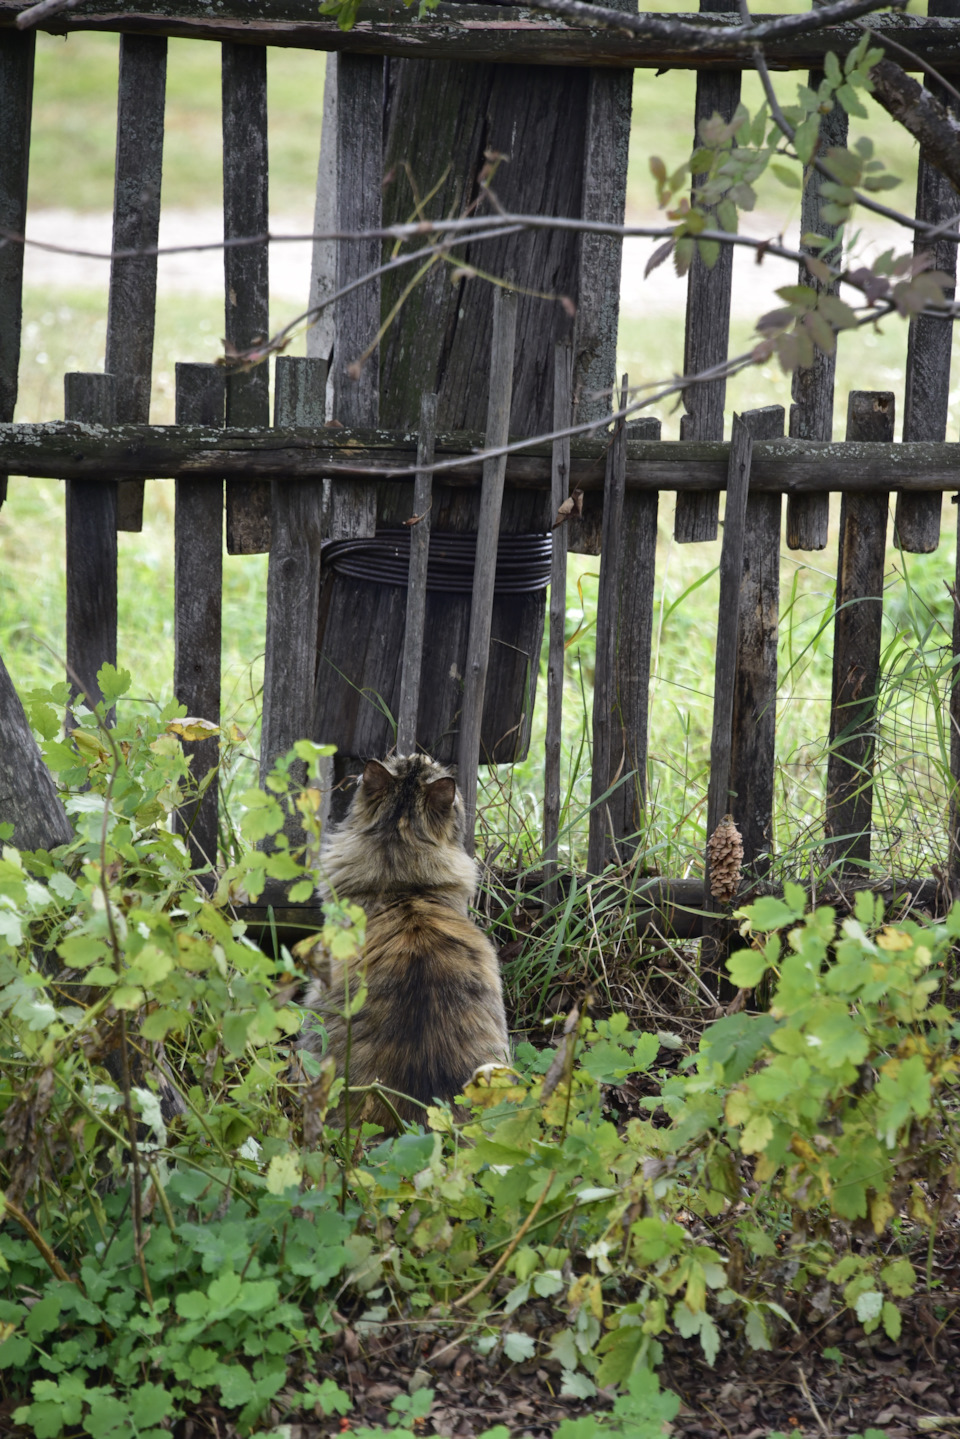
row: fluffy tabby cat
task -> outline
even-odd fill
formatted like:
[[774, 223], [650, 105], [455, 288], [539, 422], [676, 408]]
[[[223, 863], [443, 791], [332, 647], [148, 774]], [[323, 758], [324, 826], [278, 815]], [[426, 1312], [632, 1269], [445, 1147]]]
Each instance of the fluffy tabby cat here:
[[[361, 905], [367, 917], [365, 953], [348, 965], [351, 994], [364, 971], [368, 992], [364, 1004], [350, 1019], [349, 1080], [351, 1087], [375, 1082], [421, 1103], [392, 1100], [403, 1121], [423, 1120], [422, 1104], [454, 1099], [480, 1064], [508, 1061], [508, 1040], [498, 963], [493, 947], [467, 914], [477, 883], [476, 865], [464, 849], [464, 806], [451, 773], [424, 755], [413, 755], [368, 761], [345, 821], [325, 844], [321, 858], [322, 889]], [[313, 985], [307, 1000], [323, 1017], [338, 1074], [343, 1072], [347, 1046], [347, 1022], [338, 1011], [344, 1007], [344, 972], [334, 964], [329, 986]], [[389, 1112], [378, 1099], [365, 1115], [388, 1130], [396, 1127]]]

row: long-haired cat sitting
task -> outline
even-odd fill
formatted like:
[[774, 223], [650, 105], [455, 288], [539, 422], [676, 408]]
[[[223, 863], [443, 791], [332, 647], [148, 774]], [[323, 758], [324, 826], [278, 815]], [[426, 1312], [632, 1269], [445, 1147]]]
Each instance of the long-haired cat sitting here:
[[[321, 853], [322, 890], [361, 905], [367, 917], [365, 949], [344, 971], [334, 964], [329, 985], [312, 984], [306, 1002], [322, 1015], [338, 1074], [343, 1074], [347, 1056], [348, 1022], [343, 1014], [346, 980], [353, 996], [363, 973], [367, 996], [349, 1023], [349, 1087], [376, 1083], [407, 1098], [390, 1097], [402, 1121], [423, 1121], [425, 1104], [454, 1098], [481, 1064], [508, 1062], [508, 1038], [498, 963], [492, 945], [467, 914], [477, 883], [476, 865], [464, 848], [464, 806], [451, 773], [426, 756], [412, 755], [367, 762], [345, 821], [329, 838]], [[396, 1129], [394, 1117], [377, 1097], [364, 1116], [388, 1130]]]

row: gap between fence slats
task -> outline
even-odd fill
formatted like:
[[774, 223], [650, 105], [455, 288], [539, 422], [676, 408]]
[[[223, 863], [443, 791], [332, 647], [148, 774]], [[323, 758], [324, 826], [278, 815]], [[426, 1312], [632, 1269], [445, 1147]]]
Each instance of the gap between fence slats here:
[[[0, 136], [4, 137], [0, 151], [0, 226], [22, 235], [25, 230], [35, 50], [35, 34], [4, 30], [0, 35]], [[23, 246], [16, 244], [0, 245], [0, 422], [12, 422], [17, 398], [22, 318]], [[6, 498], [7, 474], [0, 469], [0, 507]]]
[[[482, 758], [480, 751], [481, 724], [489, 656], [499, 528], [505, 473], [505, 456], [485, 461], [482, 486], [458, 752], [458, 775], [465, 808], [465, 842], [469, 853], [474, 853], [477, 793], [477, 770]], [[506, 443], [509, 430], [513, 381], [517, 310], [517, 292], [497, 288], [494, 301], [487, 427], [487, 445], [493, 449]]]
[[[884, 571], [889, 497], [885, 494], [845, 495], [842, 501], [838, 560], [829, 755], [827, 769], [826, 826], [828, 856], [846, 878], [856, 878], [870, 861], [871, 846], [872, 791], [880, 664]], [[892, 442], [894, 435], [894, 395], [889, 392], [852, 391], [848, 399], [847, 438]]]
[[[792, 382], [793, 403], [790, 410], [789, 432], [792, 439], [832, 440], [836, 361], [836, 349], [831, 355], [816, 347], [813, 365], [795, 370]], [[819, 550], [826, 546], [828, 539], [830, 497], [828, 490], [788, 498], [786, 522], [787, 546], [792, 549]], [[804, 169], [800, 234], [819, 234], [833, 241], [839, 227], [825, 220], [822, 212], [827, 201], [822, 194], [824, 176], [812, 164]], [[842, 106], [835, 104], [832, 110], [820, 117], [820, 150], [833, 146], [842, 148], [847, 146], [848, 118]], [[799, 268], [799, 283], [821, 293], [837, 293], [838, 284], [819, 281], [802, 262]], [[816, 69], [808, 75], [808, 85], [816, 92], [824, 76], [822, 69]]]
[[[117, 664], [117, 483], [111, 479], [68, 479], [66, 489], [66, 658], [71, 695], [83, 692], [91, 706], [103, 699], [96, 676], [103, 663]], [[68, 419], [93, 424], [112, 424], [115, 419], [116, 391], [114, 375], [79, 372], [64, 375], [65, 413]]]
[[[908, 335], [904, 401], [903, 440], [943, 440], [946, 435], [949, 395], [953, 325], [952, 318], [921, 314], [911, 318]], [[942, 504], [940, 493], [905, 493], [898, 494], [894, 526], [895, 542], [907, 552], [930, 553], [938, 547]], [[916, 218], [938, 225], [957, 212], [957, 194], [951, 182], [920, 153], [918, 165]], [[914, 255], [933, 252], [935, 268], [955, 279], [957, 267], [956, 226], [952, 235], [941, 236], [933, 246], [922, 236], [915, 237]], [[960, 0], [929, 0], [929, 14], [960, 18]], [[950, 109], [950, 98], [944, 88], [928, 78], [924, 81], [933, 96]], [[945, 292], [952, 299], [953, 287]]]
[[[713, 266], [708, 269], [697, 248], [689, 268], [685, 320], [684, 374], [695, 374], [725, 361], [728, 352], [733, 263], [733, 247], [723, 246]], [[684, 413], [681, 418], [680, 433], [682, 440], [722, 440], [724, 431], [725, 378], [721, 378], [690, 387], [683, 394]], [[741, 71], [733, 70], [697, 74], [694, 145], [700, 144], [700, 125], [717, 112], [725, 122], [732, 118], [740, 99]], [[720, 504], [716, 494], [694, 491], [677, 497], [674, 532], [677, 543], [690, 543], [716, 539]], [[737, 0], [700, 0], [700, 14], [714, 14], [738, 10]], [[705, 177], [695, 176], [693, 182], [694, 195]]]
[[[336, 182], [336, 228], [340, 233], [375, 229], [381, 224], [382, 193], [383, 60], [378, 57], [343, 55], [337, 61]], [[338, 301], [334, 312], [335, 338], [333, 361], [333, 416], [342, 426], [376, 426], [379, 419], [379, 345], [364, 362], [362, 357], [376, 339], [380, 323], [381, 282], [375, 277]], [[374, 484], [345, 486], [334, 481], [331, 493], [331, 534], [334, 539], [357, 538], [375, 534], [376, 500]], [[336, 282], [338, 291], [380, 265], [381, 242], [376, 239], [338, 245]]]
[[[157, 247], [159, 234], [167, 52], [167, 39], [144, 36], [120, 35], [113, 230], [113, 250], [148, 250]], [[111, 260], [105, 358], [105, 370], [117, 376], [116, 417], [119, 422], [149, 423], [156, 302], [157, 254], [145, 254]], [[118, 528], [125, 531], [141, 531], [144, 490], [143, 480], [122, 482], [118, 489]]]
[[[561, 803], [561, 750], [563, 683], [564, 678], [567, 556], [567, 524], [557, 520], [561, 505], [568, 499], [570, 468], [570, 441], [568, 437], [553, 442], [551, 477], [551, 508], [554, 519], [550, 587], [549, 644], [546, 694], [547, 704], [544, 780], [543, 903], [549, 910], [558, 902], [556, 877]], [[559, 343], [554, 348], [553, 426], [559, 431], [570, 424], [573, 399], [573, 351], [569, 343]]]
[[[176, 481], [174, 543], [174, 695], [185, 706], [189, 716], [220, 724], [223, 515], [223, 480], [211, 478], [200, 483]], [[192, 757], [191, 772], [196, 783], [215, 771], [200, 800], [182, 806], [175, 818], [177, 832], [186, 834], [193, 867], [212, 870], [217, 858], [219, 738], [183, 742], [184, 753]], [[211, 364], [176, 364], [176, 422], [215, 425], [223, 420], [225, 405], [225, 378], [223, 369]]]
[[[267, 62], [265, 49], [241, 44], [222, 45], [222, 100], [224, 239], [266, 235], [268, 228]], [[224, 248], [225, 307], [225, 336], [227, 347], [245, 351], [269, 335], [268, 245], [266, 239], [256, 244]], [[270, 485], [261, 479], [231, 480], [226, 489], [227, 547], [229, 554], [260, 553], [270, 549]], [[226, 424], [268, 428], [269, 426], [269, 366], [261, 363], [248, 370], [232, 370], [227, 377]]]
[[397, 727], [397, 750], [401, 755], [416, 752], [417, 723], [423, 655], [432, 499], [432, 474], [428, 467], [433, 463], [437, 408], [437, 395], [429, 393], [422, 395], [418, 444], [418, 470], [415, 478], [410, 543], [410, 551], [400, 693]]
[[[260, 781], [262, 786], [276, 759], [286, 753], [296, 741], [313, 736], [316, 643], [321, 559], [322, 480], [307, 480], [284, 484], [272, 483], [271, 546], [268, 567], [266, 632], [260, 765]], [[323, 359], [278, 357], [275, 375], [275, 420], [278, 425], [320, 426], [324, 423], [327, 365]], [[285, 813], [283, 830], [292, 848], [303, 845], [306, 837], [296, 814]], [[296, 760], [291, 770], [291, 783], [304, 786], [308, 778], [305, 762]]]
[[[626, 447], [626, 426], [622, 420], [617, 425], [608, 450], [605, 481], [600, 575], [597, 604], [593, 710], [592, 721], [593, 744], [587, 869], [590, 875], [600, 875], [609, 859], [620, 860], [607, 794], [611, 787], [623, 781], [625, 758], [617, 709], [617, 660], [616, 653], [620, 580], [623, 557], [621, 546], [625, 485]], [[620, 408], [628, 386], [627, 375], [622, 378]]]

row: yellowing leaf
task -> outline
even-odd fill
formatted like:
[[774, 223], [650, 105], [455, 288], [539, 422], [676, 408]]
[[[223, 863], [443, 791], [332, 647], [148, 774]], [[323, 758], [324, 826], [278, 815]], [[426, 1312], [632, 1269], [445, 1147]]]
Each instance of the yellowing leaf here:
[[198, 717], [186, 717], [169, 721], [166, 732], [171, 734], [175, 734], [188, 741], [197, 741], [207, 739], [220, 733], [220, 727], [212, 722]]
[[269, 1192], [279, 1196], [291, 1188], [299, 1187], [302, 1177], [302, 1164], [300, 1155], [295, 1150], [290, 1150], [285, 1153], [274, 1155], [269, 1164], [266, 1177], [266, 1185]]
[[741, 1151], [745, 1154], [754, 1154], [763, 1152], [773, 1137], [773, 1123], [766, 1115], [759, 1114], [752, 1117], [743, 1130], [740, 1137], [740, 1143]]
[[914, 946], [911, 937], [887, 925], [876, 938], [876, 943], [880, 948], [891, 952], [909, 950]]
[[878, 1236], [883, 1233], [889, 1220], [895, 1214], [895, 1209], [886, 1193], [874, 1196], [869, 1202], [869, 1210], [870, 1220], [875, 1232]]
[[741, 1127], [749, 1120], [752, 1110], [750, 1095], [743, 1088], [737, 1088], [730, 1091], [727, 1097], [725, 1107], [725, 1118], [727, 1123], [733, 1127]]

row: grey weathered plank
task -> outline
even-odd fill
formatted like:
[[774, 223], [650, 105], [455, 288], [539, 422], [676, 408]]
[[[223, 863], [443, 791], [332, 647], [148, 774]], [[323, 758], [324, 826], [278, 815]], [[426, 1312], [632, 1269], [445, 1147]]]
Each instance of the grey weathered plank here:
[[[354, 29], [342, 32], [334, 19], [319, 15], [314, 0], [223, 0], [213, 12], [208, 0], [139, 0], [135, 8], [120, 8], [115, 0], [86, 0], [81, 7], [49, 17], [37, 28], [59, 34], [84, 30], [158, 34], [200, 39], [440, 60], [550, 66], [619, 66], [723, 68], [749, 61], [750, 39], [730, 38], [691, 48], [688, 42], [657, 34], [633, 36], [614, 29], [592, 29], [552, 16], [536, 16], [512, 6], [471, 5], [468, 17], [459, 3], [444, 3], [421, 21], [399, 4], [363, 5]], [[960, 64], [960, 39], [947, 23], [928, 20], [925, 15], [872, 14], [871, 29], [880, 36], [891, 34], [928, 62], [950, 69]], [[802, 70], [821, 64], [828, 50], [844, 55], [863, 35], [856, 21], [826, 26], [817, 31], [765, 38], [766, 57], [778, 67]], [[24, 0], [0, 0], [0, 28], [13, 26]], [[698, 21], [696, 14], [654, 15], [654, 21]], [[738, 14], [719, 18], [734, 32], [740, 27]]]
[[[342, 233], [379, 227], [382, 211], [383, 60], [378, 57], [339, 56], [337, 65], [336, 182], [337, 230]], [[335, 343], [333, 361], [333, 415], [344, 426], [377, 426], [379, 419], [379, 346], [374, 344], [380, 324], [380, 280], [376, 277], [337, 302], [335, 313]], [[372, 536], [376, 526], [376, 494], [373, 484], [344, 486], [334, 482], [331, 492], [331, 533], [334, 538]], [[376, 268], [381, 261], [379, 240], [348, 242], [340, 240], [337, 252], [337, 288], [343, 287]]]
[[[272, 539], [268, 570], [266, 637], [260, 764], [261, 785], [275, 762], [298, 740], [312, 737], [320, 572], [322, 481], [307, 480], [288, 484], [273, 481], [271, 527]], [[278, 357], [275, 378], [275, 420], [280, 425], [320, 426], [324, 423], [327, 364], [321, 359]], [[292, 846], [303, 845], [305, 836], [296, 816], [287, 814], [283, 828]], [[306, 768], [299, 760], [291, 773], [296, 784], [306, 783]]]
[[[707, 835], [711, 834], [730, 807], [730, 784], [733, 747], [733, 721], [737, 663], [741, 584], [742, 580], [748, 491], [751, 487], [751, 464], [753, 443], [749, 427], [740, 416], [735, 416], [731, 440], [727, 494], [720, 565], [720, 584], [707, 817]], [[707, 871], [706, 885], [709, 890], [709, 875]]]
[[949, 851], [948, 864], [949, 876], [954, 894], [960, 887], [960, 536], [956, 548], [953, 602], [952, 646], [952, 672], [948, 706], [950, 733], [950, 770], [953, 782], [953, 791], [950, 798], [949, 817]]
[[[4, 137], [0, 151], [0, 227], [22, 236], [25, 229], [35, 47], [35, 34], [7, 30], [0, 33], [0, 136]], [[23, 247], [15, 243], [0, 244], [0, 422], [12, 422], [17, 398], [21, 335]], [[0, 506], [6, 497], [7, 476], [0, 470]]]
[[[743, 840], [743, 866], [748, 882], [763, 877], [769, 865], [774, 792], [780, 547], [782, 498], [776, 494], [750, 492], [747, 497], [739, 604], [739, 618], [733, 707], [728, 809], [733, 813]], [[784, 409], [779, 405], [744, 413], [742, 419], [754, 442], [778, 438], [784, 431]]]
[[[174, 694], [186, 706], [188, 715], [220, 724], [223, 515], [223, 480], [207, 477], [202, 482], [177, 480], [175, 502], [175, 559]], [[225, 404], [225, 379], [223, 370], [215, 365], [178, 363], [176, 367], [176, 423], [213, 426], [222, 420]], [[218, 782], [216, 773], [198, 802], [185, 805], [176, 816], [177, 831], [187, 834], [192, 863], [198, 869], [212, 868], [216, 861], [218, 833]], [[191, 770], [199, 783], [219, 764], [219, 740], [215, 738], [184, 743], [184, 752], [192, 757]]]
[[[606, 809], [612, 835], [622, 859], [636, 850], [643, 823], [646, 787], [649, 692], [652, 644], [654, 587], [658, 513], [658, 492], [642, 493], [632, 490], [625, 492], [619, 542], [622, 556], [615, 661], [616, 715], [620, 728], [620, 738], [613, 730], [615, 768], [630, 776], [607, 801]], [[627, 439], [658, 440], [661, 422], [645, 417], [627, 425]], [[618, 743], [623, 757], [615, 756]]]
[[[554, 520], [550, 589], [550, 626], [546, 697], [547, 710], [544, 771], [543, 871], [543, 904], [550, 909], [557, 901], [556, 877], [561, 799], [561, 746], [563, 681], [564, 677], [567, 550], [567, 523], [557, 523], [556, 516], [568, 496], [570, 467], [570, 442], [568, 437], [553, 441], [551, 485], [551, 504]], [[570, 344], [561, 342], [554, 347], [554, 400], [553, 427], [559, 430], [567, 427], [571, 421], [573, 398], [573, 352]]]
[[[120, 42], [113, 232], [113, 251], [156, 248], [159, 234], [167, 45], [165, 37], [121, 35]], [[105, 359], [105, 370], [117, 376], [116, 417], [120, 422], [147, 423], [149, 419], [156, 295], [157, 257], [154, 253], [111, 260]], [[143, 481], [122, 482], [118, 490], [118, 529], [138, 531], [142, 528]]]
[[397, 749], [400, 754], [415, 753], [425, 627], [427, 574], [429, 554], [432, 496], [432, 475], [428, 467], [433, 463], [437, 401], [436, 394], [428, 393], [422, 397], [418, 443], [418, 471], [415, 479], [410, 544], [410, 554], [399, 708], [397, 720]]
[[[222, 49], [222, 100], [224, 239], [263, 236], [259, 244], [224, 247], [225, 305], [225, 337], [227, 346], [245, 352], [269, 333], [267, 92], [266, 51], [259, 47], [229, 43]], [[230, 480], [227, 486], [227, 550], [232, 554], [264, 552], [270, 548], [270, 485], [261, 480]], [[226, 381], [226, 424], [249, 427], [269, 425], [269, 374], [266, 362], [247, 370], [231, 370]]]
[[[99, 426], [54, 422], [0, 425], [0, 468], [28, 477], [199, 478], [222, 475], [253, 476], [284, 481], [338, 474], [374, 479], [404, 518], [408, 516], [416, 463], [416, 441], [409, 431], [332, 430], [219, 430], [198, 426]], [[822, 490], [826, 473], [832, 492], [860, 493], [876, 490], [958, 490], [960, 486], [960, 443], [908, 442], [890, 446], [866, 442], [779, 441], [757, 443], [752, 466], [751, 489], [792, 494]], [[627, 441], [627, 490], [726, 489], [730, 442]], [[547, 528], [551, 470], [550, 443], [536, 442], [507, 457], [506, 484], [529, 509], [535, 504]], [[437, 433], [437, 465], [456, 460], [456, 469], [435, 471], [434, 483], [451, 492], [479, 492], [483, 463], [475, 453], [484, 446], [480, 432]], [[585, 439], [571, 443], [571, 481], [588, 493], [601, 493], [607, 440]]]
[[[912, 318], [909, 326], [904, 403], [903, 440], [941, 440], [945, 439], [949, 396], [953, 321], [948, 317], [923, 315]], [[899, 494], [895, 514], [895, 533], [898, 544], [906, 551], [924, 553], [935, 551], [940, 537], [941, 494], [906, 493]], [[916, 217], [937, 225], [957, 212], [957, 196], [951, 182], [920, 153], [919, 157], [916, 204]], [[944, 235], [932, 246], [935, 268], [956, 279], [957, 243], [955, 226], [953, 235]], [[960, 0], [929, 0], [928, 11], [930, 15], [960, 17]], [[925, 84], [943, 104], [949, 104], [949, 97], [942, 87], [928, 79]], [[914, 246], [915, 254], [930, 253], [931, 243], [917, 236]]]
[[[733, 247], [723, 246], [713, 267], [708, 269], [697, 251], [689, 269], [685, 322], [684, 375], [694, 375], [721, 362], [727, 357], [733, 266]], [[725, 379], [721, 378], [686, 389], [683, 395], [684, 411], [680, 431], [682, 440], [722, 440], [724, 428]], [[739, 69], [698, 74], [695, 110], [695, 143], [699, 143], [700, 125], [715, 113], [729, 121], [739, 103], [741, 78]], [[717, 495], [695, 491], [677, 498], [674, 535], [679, 544], [715, 539], [719, 513]], [[700, 0], [701, 13], [727, 12], [738, 9], [737, 0]], [[694, 194], [702, 180], [694, 177]]]
[[[887, 494], [864, 494], [842, 498], [837, 583], [829, 757], [827, 771], [826, 821], [827, 853], [852, 878], [869, 863], [871, 846], [872, 782], [880, 663], [883, 581], [889, 500]], [[889, 392], [853, 391], [849, 397], [847, 431], [849, 438], [891, 442], [894, 437], [894, 395]]]
[[[828, 441], [832, 438], [836, 356], [817, 349], [813, 365], [795, 371], [792, 383], [793, 403], [790, 414], [789, 431], [792, 438]], [[788, 499], [785, 534], [790, 549], [818, 550], [825, 547], [828, 538], [829, 494], [823, 491]], [[812, 165], [805, 168], [801, 210], [801, 234], [821, 234], [833, 240], [839, 228], [823, 219], [822, 211], [825, 202], [821, 192], [823, 177]], [[848, 116], [839, 104], [820, 119], [820, 149], [847, 145]], [[801, 265], [798, 282], [820, 291], [836, 292], [836, 284], [826, 286]], [[823, 78], [823, 71], [817, 68], [808, 77], [809, 86], [816, 90]]]
[[[67, 673], [73, 696], [83, 693], [91, 706], [103, 699], [96, 676], [103, 663], [117, 664], [117, 538], [116, 534], [117, 484], [111, 479], [89, 479], [67, 480], [65, 525], [66, 537], [66, 647]], [[68, 419], [93, 424], [112, 424], [115, 418], [116, 388], [112, 374], [72, 373], [64, 375], [65, 413]]]
[[[609, 857], [619, 860], [613, 823], [604, 794], [622, 778], [626, 759], [618, 710], [616, 659], [620, 581], [624, 560], [620, 542], [623, 520], [626, 455], [626, 426], [619, 421], [608, 450], [603, 512], [603, 528], [596, 625], [596, 647], [592, 725], [593, 743], [588, 850], [588, 874], [600, 875]], [[628, 378], [624, 375], [621, 390], [621, 407], [628, 388]]]
[[[469, 853], [474, 853], [478, 765], [480, 761], [481, 723], [489, 660], [496, 564], [505, 470], [504, 458], [485, 460], [479, 521], [458, 753], [458, 777], [465, 808], [465, 843]], [[505, 444], [509, 432], [517, 316], [517, 293], [500, 288], [495, 295], [490, 369], [487, 440], [491, 448]]]
[[12, 845], [24, 850], [49, 849], [73, 840], [73, 832], [52, 776], [44, 763], [9, 673], [0, 656], [0, 732], [4, 736], [0, 749], [0, 824], [13, 823]]

